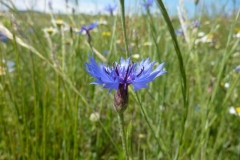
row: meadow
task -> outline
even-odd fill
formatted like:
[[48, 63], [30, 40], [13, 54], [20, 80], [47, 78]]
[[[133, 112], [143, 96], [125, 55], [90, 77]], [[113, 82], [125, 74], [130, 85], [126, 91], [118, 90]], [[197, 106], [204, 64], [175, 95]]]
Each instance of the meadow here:
[[[117, 14], [112, 15], [106, 12], [96, 15], [78, 14], [69, 10], [69, 14], [44, 13], [32, 11], [19, 11], [9, 5], [9, 11], [0, 11], [0, 135], [0, 159], [4, 160], [17, 159], [43, 160], [66, 159], [90, 160], [95, 159], [119, 160], [123, 159], [136, 160], [168, 159], [191, 160], [235, 160], [240, 158], [240, 107], [240, 91], [239, 87], [240, 67], [240, 21], [239, 16], [240, 10], [234, 12], [230, 15], [221, 14], [211, 15], [202, 10], [190, 18], [185, 14], [184, 5], [180, 7], [179, 15], [169, 16], [161, 0], [156, 0], [157, 11], [152, 11], [150, 6], [143, 8], [136, 14], [129, 15], [124, 9], [124, 1], [121, 0], [116, 10]], [[98, 65], [104, 64], [115, 70], [121, 58], [126, 59], [130, 57], [132, 62], [138, 64], [143, 60], [150, 58], [150, 63], [154, 61], [153, 70], [161, 63], [165, 63], [163, 70], [167, 72], [147, 84], [148, 88], [135, 91], [134, 85], [129, 85], [127, 107], [124, 112], [117, 112], [114, 106], [114, 98], [117, 91], [106, 89], [101, 85], [89, 84], [95, 80], [88, 72], [86, 64], [90, 64], [89, 57], [93, 57]], [[93, 25], [86, 31], [88, 24]], [[201, 2], [195, 6], [201, 8]], [[145, 72], [143, 67], [139, 74]], [[80, 32], [82, 26], [84, 31]]]

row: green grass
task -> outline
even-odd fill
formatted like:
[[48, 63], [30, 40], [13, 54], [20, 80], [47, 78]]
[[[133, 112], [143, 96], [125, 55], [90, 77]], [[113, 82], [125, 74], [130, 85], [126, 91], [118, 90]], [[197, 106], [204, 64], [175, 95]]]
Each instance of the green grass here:
[[[163, 9], [163, 16], [151, 13], [124, 17], [125, 26], [127, 44], [133, 44], [129, 51], [129, 55], [139, 54], [141, 58], [131, 60], [138, 62], [148, 57], [159, 63], [165, 62], [167, 73], [149, 84], [149, 88], [134, 92], [131, 86], [129, 92], [129, 105], [124, 114], [124, 123], [127, 151], [131, 159], [203, 159], [238, 159], [240, 155], [240, 148], [239, 127], [240, 117], [229, 113], [228, 109], [232, 106], [236, 107], [240, 106], [239, 74], [232, 69], [239, 65], [240, 47], [240, 40], [233, 37], [236, 27], [240, 28], [238, 13], [228, 18], [220, 15], [213, 18], [203, 12], [198, 32], [214, 33], [214, 43], [201, 43], [193, 45], [198, 33], [189, 28], [190, 44], [186, 42], [182, 36], [174, 34], [173, 28], [178, 29], [180, 24], [177, 15], [170, 22], [165, 11], [160, 4], [158, 10]], [[51, 15], [34, 12], [20, 12], [12, 10], [13, 17], [10, 19], [6, 14], [0, 17], [2, 23], [13, 35], [13, 39], [5, 43], [0, 42], [0, 59], [15, 61], [15, 71], [0, 76], [0, 159], [125, 159], [118, 120], [118, 115], [113, 106], [114, 91], [109, 93], [100, 86], [89, 85], [94, 80], [85, 70], [85, 64], [92, 53], [92, 49], [87, 45], [85, 36], [67, 31], [62, 36], [61, 31], [47, 39], [44, 35], [42, 28], [51, 26]], [[105, 57], [109, 65], [128, 54], [124, 50], [125, 42], [121, 15], [113, 17], [102, 15], [93, 16], [87, 15], [65, 15], [53, 14], [55, 19], [60, 18], [75, 28], [93, 22], [102, 18], [108, 21], [108, 25], [98, 25], [97, 32], [91, 31], [92, 46]], [[100, 117], [99, 121], [91, 121], [90, 115], [94, 113], [99, 113]], [[101, 36], [104, 31], [110, 32], [112, 36], [108, 37]], [[224, 87], [223, 83], [230, 83], [229, 89]], [[102, 50], [108, 50], [110, 54], [104, 55]], [[95, 55], [97, 62], [104, 61]], [[152, 42], [150, 46], [143, 45], [146, 42]], [[25, 46], [16, 39], [21, 39]], [[134, 29], [137, 34], [132, 34]], [[30, 28], [34, 32], [29, 32]]]

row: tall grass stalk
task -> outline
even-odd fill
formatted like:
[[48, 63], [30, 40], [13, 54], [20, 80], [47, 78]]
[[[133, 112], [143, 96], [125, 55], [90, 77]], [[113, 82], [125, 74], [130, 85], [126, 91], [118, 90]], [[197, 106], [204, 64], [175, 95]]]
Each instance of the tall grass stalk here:
[[183, 58], [182, 59], [182, 54], [179, 47], [173, 27], [167, 12], [163, 3], [162, 0], [156, 0], [157, 4], [160, 9], [166, 23], [171, 36], [174, 47], [177, 55], [180, 69], [181, 77], [181, 84], [183, 101], [183, 105], [185, 109], [185, 110], [182, 121], [180, 138], [179, 141], [179, 147], [182, 147], [179, 149], [178, 147], [176, 155], [176, 159], [178, 159], [179, 155], [179, 151], [181, 154], [181, 149], [182, 149], [184, 144], [183, 142], [183, 138], [185, 130], [185, 126], [187, 121], [188, 111], [188, 92], [186, 75]]
[[128, 43], [126, 31], [125, 15], [125, 7], [124, 9], [125, 5], [124, 4], [124, 0], [120, 0], [120, 6], [121, 16], [121, 20], [123, 32], [124, 41], [126, 53], [126, 58], [130, 56], [128, 47]]

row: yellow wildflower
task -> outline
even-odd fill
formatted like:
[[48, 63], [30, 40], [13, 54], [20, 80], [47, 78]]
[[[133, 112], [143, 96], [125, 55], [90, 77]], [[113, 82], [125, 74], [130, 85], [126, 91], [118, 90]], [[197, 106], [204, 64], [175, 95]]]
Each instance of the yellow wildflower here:
[[235, 108], [237, 114], [240, 115], [240, 107], [236, 107], [238, 108]]
[[48, 35], [53, 35], [57, 33], [58, 32], [56, 28], [50, 27], [48, 28], [44, 28], [43, 30], [44, 32], [50, 34]]
[[52, 34], [53, 33], [53, 29], [51, 28], [47, 28], [46, 31], [47, 33]]
[[55, 21], [58, 26], [60, 26], [64, 24], [64, 21], [62, 19], [58, 19]]
[[234, 29], [236, 32], [240, 32], [240, 28], [236, 27]]
[[102, 36], [104, 36], [108, 37], [112, 34], [109, 32], [102, 32]]
[[239, 116], [240, 116], [240, 107], [236, 107], [236, 108], [232, 106], [229, 108], [229, 113], [232, 114]]

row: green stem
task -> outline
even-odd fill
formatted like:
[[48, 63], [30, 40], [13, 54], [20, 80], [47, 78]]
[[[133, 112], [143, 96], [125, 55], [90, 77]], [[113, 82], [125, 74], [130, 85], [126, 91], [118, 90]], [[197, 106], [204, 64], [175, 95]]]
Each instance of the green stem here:
[[65, 42], [65, 38], [63, 25], [62, 24], [60, 30], [61, 28], [61, 39], [62, 43], [61, 41], [62, 45], [62, 68], [63, 72], [65, 72], [66, 66], [65, 62], [66, 64], [65, 60], [66, 62], [65, 58], [66, 59]]
[[126, 33], [125, 17], [124, 2], [124, 0], [120, 0], [121, 15], [121, 21], [122, 19], [121, 23], [122, 21], [123, 35], [125, 44], [126, 54], [126, 58], [129, 57], [128, 44], [126, 36], [127, 38]]
[[124, 130], [124, 117], [123, 113], [119, 113], [118, 115], [119, 121], [120, 131], [122, 140], [122, 144], [123, 150], [125, 154], [126, 160], [130, 159], [129, 158], [127, 150], [126, 142], [126, 138]]
[[167, 12], [163, 3], [162, 0], [156, 0], [156, 1], [158, 5], [161, 10], [163, 16], [169, 30], [172, 40], [176, 53], [178, 58], [180, 71], [182, 79], [181, 82], [182, 80], [181, 88], [182, 86], [182, 92], [184, 103], [184, 107], [187, 108], [188, 104], [187, 88], [187, 84], [186, 75], [184, 64], [181, 51], [180, 52], [180, 47], [179, 47], [177, 39], [175, 34], [174, 29], [171, 22]]
[[74, 116], [74, 139], [73, 154], [73, 159], [77, 159], [77, 155], [78, 147], [77, 149], [78, 145], [78, 139], [77, 135], [79, 122], [78, 124], [78, 112], [79, 114], [78, 109], [78, 105], [77, 105], [79, 102], [79, 96], [76, 96], [76, 100], [74, 110], [75, 110], [74, 113], [75, 111]]

